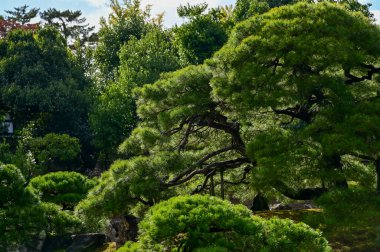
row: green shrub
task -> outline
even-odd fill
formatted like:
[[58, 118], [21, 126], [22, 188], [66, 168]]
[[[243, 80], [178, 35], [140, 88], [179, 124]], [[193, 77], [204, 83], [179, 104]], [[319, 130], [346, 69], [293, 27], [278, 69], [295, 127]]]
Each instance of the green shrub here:
[[273, 219], [265, 220], [264, 228], [266, 240], [265, 251], [285, 251], [289, 252], [308, 251], [331, 251], [328, 245], [327, 241], [320, 232], [314, 230], [307, 225], [303, 223], [295, 223], [288, 219], [271, 218]]
[[217, 252], [232, 251], [331, 251], [326, 240], [322, 236], [320, 232], [314, 230], [305, 224], [295, 224], [289, 220], [272, 219], [268, 221], [256, 216], [251, 216], [251, 210], [241, 205], [233, 205], [229, 202], [215, 197], [195, 195], [196, 196], [179, 196], [160, 203], [152, 207], [139, 225], [140, 233], [137, 243], [129, 242], [119, 250], [123, 252], [140, 251], [213, 251]]
[[45, 175], [36, 177], [31, 180], [29, 185], [40, 197], [42, 201], [54, 203], [59, 205], [65, 210], [73, 210], [76, 204], [81, 200], [85, 198], [89, 190], [95, 186], [96, 182], [78, 173], [74, 172], [53, 172]]
[[26, 181], [18, 168], [13, 165], [0, 165], [0, 251], [16, 250], [19, 245], [30, 242], [44, 231], [48, 234], [62, 234], [73, 231], [79, 226], [80, 222], [76, 217], [64, 211], [61, 211], [60, 207], [54, 204], [42, 203], [38, 197], [30, 187], [26, 187]]
[[358, 226], [365, 225], [372, 222], [375, 217], [380, 218], [380, 197], [375, 193], [362, 188], [350, 188], [348, 189], [342, 189], [333, 191], [325, 194], [315, 201], [316, 203], [323, 207], [324, 211], [324, 223], [329, 226], [338, 227], [354, 228]]
[[36, 159], [37, 163], [45, 169], [52, 170], [66, 169], [73, 165], [79, 166], [77, 158], [81, 150], [79, 139], [70, 136], [66, 134], [60, 134], [50, 133], [42, 137], [40, 137], [31, 139], [29, 143], [31, 151]]

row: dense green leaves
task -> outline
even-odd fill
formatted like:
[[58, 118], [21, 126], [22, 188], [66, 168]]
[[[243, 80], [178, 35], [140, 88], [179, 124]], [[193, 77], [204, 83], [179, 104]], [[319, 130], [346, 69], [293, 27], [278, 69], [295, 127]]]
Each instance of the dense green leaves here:
[[178, 49], [182, 66], [201, 64], [206, 59], [212, 56], [226, 41], [228, 36], [227, 33], [227, 25], [221, 17], [219, 9], [213, 10], [206, 14], [202, 13], [206, 10], [207, 5], [202, 5], [188, 6], [183, 6], [178, 9], [179, 16], [184, 16], [189, 18], [188, 22], [174, 29], [174, 44]]
[[[81, 146], [78, 139], [70, 136], [66, 134], [58, 134], [50, 133], [42, 137], [34, 138], [29, 141], [29, 147], [31, 152], [35, 158], [37, 163], [42, 171], [52, 170], [67, 169], [72, 169], [79, 168], [80, 164], [78, 164], [78, 156], [81, 150]], [[78, 167], [68, 167], [71, 166], [76, 166]]]
[[69, 130], [77, 136], [81, 136], [84, 134], [85, 124], [84, 118], [87, 107], [87, 102], [85, 90], [87, 83], [85, 78], [72, 62], [64, 40], [56, 30], [49, 28], [44, 28], [34, 34], [29, 31], [16, 30], [0, 41], [1, 46], [0, 58], [0, 77], [1, 75], [0, 87], [1, 93], [0, 102], [5, 109], [10, 111], [13, 118], [16, 129], [21, 129], [28, 121], [33, 120], [39, 121], [36, 125], [39, 131], [46, 132], [56, 131], [61, 132], [66, 132]]
[[51, 202], [61, 206], [65, 210], [73, 210], [75, 205], [81, 200], [85, 198], [88, 192], [91, 188], [95, 186], [96, 182], [87, 178], [79, 173], [71, 172], [54, 172], [41, 176], [34, 177], [30, 182], [29, 187], [40, 197], [42, 201], [47, 202]]
[[5, 251], [18, 248], [22, 244], [33, 244], [33, 240], [39, 237], [44, 232], [50, 234], [63, 234], [67, 232], [73, 232], [81, 222], [77, 218], [65, 212], [61, 211], [57, 205], [51, 204], [41, 203], [38, 197], [30, 187], [26, 187], [26, 182], [19, 169], [12, 165], [6, 165], [0, 164], [0, 228], [0, 249]]
[[140, 8], [140, 1], [136, 0], [131, 1], [127, 0], [120, 4], [118, 0], [111, 0], [111, 6], [112, 12], [109, 16], [108, 20], [102, 19], [100, 23], [101, 27], [98, 33], [99, 41], [95, 54], [95, 58], [98, 67], [102, 75], [100, 80], [104, 81], [115, 80], [120, 62], [118, 55], [119, 51], [124, 44], [134, 37], [138, 39], [145, 33], [148, 27], [147, 21], [150, 16], [149, 8], [144, 10]]
[[320, 233], [313, 230], [305, 224], [295, 224], [288, 220], [273, 219], [266, 221], [258, 217], [251, 217], [250, 211], [242, 205], [235, 205], [214, 197], [196, 195], [198, 196], [183, 196], [171, 198], [152, 207], [139, 225], [140, 229], [140, 235], [137, 243], [128, 243], [118, 251], [144, 251], [148, 250], [161, 251], [275, 251], [282, 249], [289, 251], [331, 251], [325, 239], [321, 237]]

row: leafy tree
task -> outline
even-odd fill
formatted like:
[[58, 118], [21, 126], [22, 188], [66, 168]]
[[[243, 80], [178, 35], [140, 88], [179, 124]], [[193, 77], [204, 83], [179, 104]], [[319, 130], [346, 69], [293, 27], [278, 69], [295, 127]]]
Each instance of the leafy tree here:
[[81, 151], [81, 146], [78, 138], [68, 136], [67, 134], [60, 134], [50, 133], [42, 137], [33, 138], [29, 142], [29, 147], [32, 153], [35, 158], [38, 165], [44, 170], [65, 169], [69, 169], [69, 166], [75, 165], [79, 166], [79, 163], [75, 164]]
[[[380, 34], [377, 27], [366, 17], [357, 12], [352, 13], [343, 7], [326, 3], [314, 4], [300, 3], [271, 11], [259, 17], [252, 18], [238, 25], [235, 29], [228, 44], [209, 63], [215, 76], [212, 81], [214, 98], [224, 100], [233, 110], [238, 112], [241, 121], [252, 125], [252, 117], [263, 115], [274, 131], [265, 131], [254, 138], [248, 150], [248, 156], [257, 163], [258, 167], [268, 171], [276, 171], [285, 174], [310, 172], [309, 184], [316, 184], [319, 175], [321, 188], [308, 191], [319, 194], [331, 185], [345, 186], [348, 178], [343, 172], [341, 155], [353, 153], [354, 149], [349, 150], [347, 138], [340, 143], [333, 129], [363, 103], [371, 101], [375, 102], [377, 97], [377, 83], [372, 77], [378, 70], [376, 66], [380, 48], [377, 42]], [[270, 183], [287, 196], [306, 196], [294, 192], [286, 193], [286, 185], [276, 179]], [[349, 124], [353, 131], [362, 130], [362, 126]], [[288, 185], [302, 185], [302, 183], [288, 181]], [[376, 133], [369, 128], [368, 134]], [[348, 125], [340, 130], [347, 131]], [[304, 174], [299, 180], [306, 179]], [[364, 42], [360, 38], [369, 38]], [[302, 20], [296, 19], [302, 15]], [[358, 31], [353, 35], [353, 29]], [[322, 18], [316, 21], [317, 16]]]
[[[99, 40], [95, 54], [95, 60], [100, 71], [101, 72], [100, 81], [104, 81], [115, 80], [120, 62], [118, 55], [120, 48], [132, 38], [134, 37], [140, 39], [143, 34], [145, 34], [148, 27], [148, 20], [150, 17], [150, 12], [149, 8], [141, 9], [141, 5], [139, 0], [124, 0], [122, 5], [118, 0], [110, 0], [110, 6], [112, 11], [107, 20], [102, 18], [100, 22], [101, 27], [98, 33]], [[101, 85], [105, 85], [107, 83], [102, 83]]]
[[[274, 188], [281, 194], [293, 199], [312, 199], [333, 188], [347, 185], [347, 180], [366, 181], [355, 174], [367, 174], [371, 167], [365, 169], [346, 156], [372, 153], [367, 149], [359, 149], [368, 139], [376, 139], [375, 121], [369, 125], [372, 115], [359, 104], [373, 104], [377, 96], [375, 75], [378, 71], [375, 64], [380, 49], [377, 42], [380, 35], [378, 29], [369, 19], [358, 12], [352, 12], [341, 6], [327, 3], [314, 4], [300, 3], [295, 5], [276, 8], [260, 16], [256, 16], [238, 25], [231, 34], [230, 40], [206, 65], [192, 66], [164, 75], [156, 82], [136, 89], [138, 115], [142, 120], [131, 135], [119, 148], [127, 156], [140, 156], [120, 163], [99, 179], [102, 185], [90, 193], [91, 197], [83, 204], [88, 209], [103, 209], [107, 216], [117, 212], [130, 211], [137, 201], [150, 204], [174, 194], [191, 194], [205, 192], [224, 198], [229, 192], [236, 193], [240, 187], [258, 192], [268, 192]], [[363, 123], [342, 127], [338, 127], [358, 109], [367, 115]], [[336, 137], [338, 128], [353, 135], [363, 132], [362, 143], [355, 149], [350, 138], [342, 141], [347, 135], [342, 133], [338, 141]], [[119, 194], [128, 195], [128, 200], [111, 208]], [[103, 205], [103, 200], [113, 198], [109, 205]]]
[[214, 197], [199, 196], [179, 196], [153, 206], [139, 225], [140, 233], [137, 244], [129, 242], [118, 251], [144, 251], [148, 250], [163, 251], [167, 250], [184, 251], [276, 251], [284, 249], [288, 251], [331, 251], [326, 241], [320, 234], [304, 224], [295, 224], [288, 220], [273, 219], [266, 221], [258, 217], [251, 217], [250, 210], [241, 205], [235, 205]]
[[25, 244], [28, 248], [33, 249], [31, 246], [33, 239], [37, 238], [43, 230], [49, 234], [60, 234], [72, 231], [79, 225], [79, 220], [73, 216], [59, 210], [57, 206], [50, 204], [41, 203], [37, 195], [28, 187], [26, 187], [26, 182], [19, 169], [12, 165], [6, 165], [0, 164], [0, 179], [2, 182], [0, 185], [0, 245], [0, 249], [4, 251], [17, 249], [20, 245]]
[[97, 99], [95, 106], [91, 114], [90, 119], [91, 125], [94, 132], [94, 143], [96, 147], [105, 152], [109, 157], [115, 154], [117, 146], [129, 135], [137, 123], [135, 99], [132, 92], [133, 88], [156, 81], [162, 73], [174, 70], [179, 68], [178, 58], [171, 44], [168, 32], [162, 31], [160, 27], [155, 27], [140, 39], [133, 38], [120, 49], [120, 57], [121, 65], [119, 69], [119, 76], [117, 82], [111, 84], [106, 89]]
[[33, 178], [30, 182], [28, 186], [38, 195], [43, 202], [50, 202], [61, 206], [63, 210], [73, 210], [75, 206], [78, 202], [86, 197], [87, 193], [91, 188], [95, 186], [95, 181], [91, 180], [80, 174], [75, 172], [53, 172], [42, 176], [38, 176]]
[[54, 8], [49, 8], [49, 9], [40, 13], [41, 19], [45, 21], [49, 25], [54, 27], [58, 29], [64, 37], [67, 42], [69, 39], [78, 40], [76, 39], [86, 40], [90, 36], [89, 34], [93, 31], [95, 27], [90, 27], [89, 24], [85, 24], [87, 18], [81, 17], [82, 13], [81, 11], [74, 11], [68, 10], [60, 11]]
[[6, 10], [5, 12], [11, 16], [6, 17], [10, 20], [20, 23], [22, 24], [20, 25], [24, 25], [30, 22], [31, 20], [32, 19], [36, 17], [39, 11], [39, 8], [33, 8], [29, 10], [28, 11], [29, 6], [28, 5], [24, 5], [22, 6], [13, 8], [15, 9], [13, 10]]
[[202, 4], [191, 6], [189, 4], [186, 6], [180, 6], [177, 11], [179, 16], [185, 18], [189, 18], [188, 22], [174, 29], [174, 44], [178, 49], [182, 66], [194, 64], [201, 64], [206, 59], [212, 56], [213, 53], [219, 49], [227, 41], [228, 35], [227, 36], [228, 23], [222, 21], [227, 21], [222, 16], [220, 9], [213, 9], [205, 14], [207, 8], [207, 4]]
[[173, 71], [179, 69], [179, 61], [177, 53], [174, 49], [171, 39], [172, 33], [163, 29], [161, 26], [153, 26], [139, 39], [132, 37], [121, 49], [119, 53], [120, 63], [118, 82], [127, 87], [128, 85], [131, 90], [136, 87], [140, 87], [145, 84], [154, 83], [159, 78], [162, 73]]
[[9, 32], [16, 29], [27, 30], [35, 31], [36, 30], [40, 27], [39, 26], [38, 24], [25, 24], [23, 25], [17, 22], [12, 20], [8, 20], [0, 18], [0, 39], [5, 38]]
[[16, 30], [8, 34], [6, 38], [1, 40], [0, 81], [0, 104], [11, 114], [16, 133], [29, 124], [34, 130], [33, 135], [44, 135], [49, 132], [64, 133], [69, 133], [85, 142], [89, 135], [89, 130], [87, 122], [88, 97], [87, 93], [88, 81], [83, 72], [74, 62], [61, 35], [52, 27], [41, 29], [35, 32]]
[[90, 118], [90, 123], [93, 134], [92, 143], [97, 148], [105, 155], [103, 158], [107, 167], [111, 160], [113, 160], [116, 153], [116, 146], [121, 143], [124, 138], [128, 136], [134, 127], [137, 119], [134, 113], [135, 109], [131, 92], [125, 89], [120, 85], [116, 83], [109, 85], [103, 93], [97, 97], [94, 105], [91, 111]]
[[[234, 20], [238, 22], [249, 18], [255, 15], [262, 14], [266, 12], [275, 7], [280, 7], [285, 5], [289, 5], [301, 2], [316, 3], [312, 0], [252, 0], [238, 0], [236, 3], [233, 14]], [[369, 9], [372, 4], [363, 4], [356, 0], [318, 0], [315, 2], [327, 2], [336, 3], [340, 4], [344, 6], [349, 10], [354, 11], [359, 11], [369, 18], [373, 19], [373, 15]]]

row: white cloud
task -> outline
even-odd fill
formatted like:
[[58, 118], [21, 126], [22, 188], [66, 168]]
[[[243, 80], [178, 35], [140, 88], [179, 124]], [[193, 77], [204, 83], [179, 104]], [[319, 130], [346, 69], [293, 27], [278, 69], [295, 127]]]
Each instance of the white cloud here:
[[100, 18], [103, 17], [107, 17], [109, 12], [110, 12], [109, 8], [105, 7], [101, 8], [99, 8], [94, 11], [90, 12], [85, 12], [83, 16], [86, 17], [87, 21], [91, 26], [95, 26], [95, 30], [97, 31], [100, 27], [99, 22], [100, 24]]
[[[164, 24], [166, 27], [170, 27], [176, 24], [182, 23], [183, 21], [177, 14], [177, 8], [181, 5], [185, 5], [189, 3], [193, 5], [206, 2], [210, 7], [216, 7], [220, 5], [224, 5], [228, 2], [231, 2], [235, 0], [178, 0], [174, 1], [170, 0], [142, 0], [141, 3], [143, 7], [150, 5], [152, 6], [151, 10], [151, 14], [154, 16], [158, 14], [165, 13], [164, 20]], [[87, 20], [91, 25], [95, 25], [98, 30], [99, 26], [99, 21], [100, 17], [107, 17], [110, 10], [108, 6], [109, 0], [85, 0], [87, 3], [96, 8], [94, 11], [88, 12], [84, 11], [84, 15], [87, 19]]]
[[106, 5], [109, 1], [107, 0], [85, 0], [86, 2], [92, 6], [97, 7], [105, 7]]
[[152, 14], [154, 15], [159, 14], [164, 12], [165, 13], [164, 20], [164, 24], [166, 27], [170, 27], [174, 25], [174, 24], [178, 24], [182, 22], [182, 20], [177, 14], [177, 8], [181, 5], [185, 5], [189, 2], [192, 6], [193, 5], [206, 2], [209, 6], [210, 7], [216, 7], [220, 5], [225, 5], [223, 4], [227, 1], [225, 0], [189, 0], [178, 0], [174, 1], [166, 0], [167, 1], [159, 0], [142, 0], [142, 5], [144, 6], [148, 5], [152, 5]]
[[379, 24], [380, 24], [380, 10], [372, 10], [371, 12], [373, 13], [376, 20], [376, 23]]

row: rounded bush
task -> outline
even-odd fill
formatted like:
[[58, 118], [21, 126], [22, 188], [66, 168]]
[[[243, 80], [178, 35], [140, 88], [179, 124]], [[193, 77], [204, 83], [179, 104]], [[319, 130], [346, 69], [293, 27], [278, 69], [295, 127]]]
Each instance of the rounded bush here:
[[321, 252], [331, 251], [326, 240], [322, 237], [321, 233], [302, 223], [296, 224], [289, 220], [282, 220], [278, 219], [266, 220], [256, 216], [251, 216], [251, 211], [243, 205], [234, 205], [229, 202], [210, 196], [194, 195], [196, 196], [178, 196], [162, 202], [152, 207], [139, 225], [140, 233], [137, 243], [129, 242], [119, 250], [123, 252], [132, 251], [240, 251], [309, 251]]
[[92, 180], [78, 173], [74, 172], [53, 172], [45, 175], [36, 177], [31, 180], [29, 186], [40, 196], [41, 200], [47, 202], [51, 202], [60, 205], [65, 209], [73, 209], [76, 204], [81, 200], [85, 198], [89, 190], [94, 187], [96, 183]]

